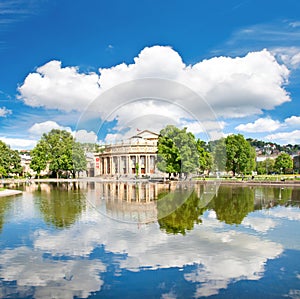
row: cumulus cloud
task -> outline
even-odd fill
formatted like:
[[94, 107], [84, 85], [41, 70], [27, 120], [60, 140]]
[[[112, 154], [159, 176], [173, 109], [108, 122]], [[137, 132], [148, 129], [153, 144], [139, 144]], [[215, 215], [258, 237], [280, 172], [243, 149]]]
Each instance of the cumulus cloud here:
[[0, 109], [0, 117], [5, 117], [10, 114], [12, 114], [12, 111], [6, 108], [7, 107], [3, 107], [1, 108]]
[[250, 227], [255, 230], [259, 232], [265, 233], [271, 229], [275, 228], [276, 226], [276, 222], [272, 219], [268, 218], [254, 217], [249, 217], [249, 216], [243, 220], [242, 224], [247, 227]]
[[287, 124], [289, 126], [300, 126], [300, 117], [298, 116], [292, 116], [290, 117], [285, 119], [285, 124]]
[[1, 140], [8, 145], [13, 149], [19, 150], [22, 149], [29, 149], [33, 148], [36, 144], [37, 142], [36, 140], [19, 138], [12, 138], [6, 137], [2, 136], [4, 137], [0, 137], [0, 141]]
[[69, 127], [62, 126], [57, 123], [58, 122], [50, 121], [44, 121], [46, 122], [36, 123], [31, 127], [28, 130], [31, 135], [40, 137], [43, 133], [47, 133], [51, 131], [52, 129], [65, 130], [70, 133], [75, 137], [78, 142], [85, 143], [96, 143], [97, 141], [97, 137], [96, 133], [92, 131], [82, 130], [74, 131]]
[[[79, 256], [88, 256], [101, 239], [106, 252], [118, 254], [125, 254], [126, 258], [118, 260], [119, 268], [137, 272], [141, 267], [153, 270], [174, 267], [182, 268], [187, 265], [195, 265], [196, 270], [184, 273], [184, 277], [188, 282], [197, 283], [197, 296], [205, 296], [219, 293], [220, 288], [225, 288], [232, 280], [237, 281], [242, 279], [257, 280], [263, 276], [264, 268], [267, 260], [275, 258], [282, 253], [283, 247], [279, 244], [262, 239], [257, 236], [231, 230], [226, 231], [220, 230], [223, 224], [218, 221], [212, 212], [202, 218], [203, 222], [201, 226], [196, 226], [187, 236], [177, 235], [168, 235], [161, 231], [157, 225], [153, 223], [146, 226], [142, 226], [138, 229], [133, 224], [122, 222], [111, 222], [112, 220], [99, 214], [96, 210], [102, 203], [89, 197], [93, 203], [91, 209], [85, 211], [78, 224], [73, 226], [68, 230], [52, 232], [41, 230], [35, 235], [34, 245], [35, 250], [48, 252], [56, 256], [64, 255]], [[173, 253], [170, 253], [170, 248], [173, 248]], [[111, 225], [115, 227], [111, 231]]]
[[282, 144], [289, 144], [287, 143], [295, 144], [299, 144], [300, 142], [300, 130], [294, 130], [290, 132], [281, 132], [273, 134], [270, 134], [265, 137], [265, 139], [278, 142]]
[[77, 260], [55, 261], [43, 258], [43, 252], [36, 251], [24, 246], [13, 249], [8, 249], [1, 252], [0, 262], [1, 266], [0, 273], [3, 280], [8, 281], [17, 281], [17, 288], [27, 288], [27, 292], [34, 292], [34, 298], [72, 298], [77, 297], [86, 298], [93, 292], [100, 290], [104, 282], [100, 277], [99, 273], [107, 271], [105, 265], [99, 261], [85, 260]]
[[44, 121], [46, 122], [36, 123], [31, 127], [28, 129], [29, 133], [35, 136], [41, 136], [42, 134], [50, 132], [53, 129], [65, 130], [69, 132], [71, 132], [71, 128], [70, 127], [66, 127], [60, 126], [60, 125], [53, 121]]
[[[198, 62], [193, 65], [186, 65], [179, 54], [170, 47], [156, 46], [144, 48], [134, 60], [132, 64], [123, 63], [109, 68], [99, 68], [99, 75], [94, 73], [88, 74], [81, 73], [77, 67], [63, 67], [59, 61], [51, 61], [27, 76], [24, 82], [19, 88], [19, 96], [26, 104], [34, 107], [39, 106], [68, 111], [72, 110], [83, 111], [90, 110], [91, 116], [107, 120], [118, 120], [117, 129], [122, 129], [129, 123], [136, 121], [144, 129], [153, 115], [168, 115], [169, 118], [179, 121], [185, 119], [203, 121], [213, 121], [220, 116], [227, 118], [242, 117], [247, 115], [260, 114], [264, 110], [268, 110], [289, 101], [290, 97], [283, 87], [289, 76], [289, 71], [285, 66], [278, 63], [273, 54], [266, 50], [248, 53], [245, 57], [216, 57]], [[160, 128], [170, 120], [166, 119], [160, 123]], [[149, 116], [141, 118], [141, 114]]]
[[96, 73], [83, 74], [85, 73], [80, 73], [78, 67], [62, 67], [62, 62], [53, 60], [36, 69], [36, 72], [29, 74], [22, 85], [18, 89], [20, 94], [18, 99], [22, 99], [27, 105], [34, 107], [44, 107], [50, 109], [58, 109], [66, 111], [81, 110], [101, 92], [98, 83], [99, 77]]
[[73, 134], [76, 139], [76, 141], [83, 143], [96, 143], [98, 140], [96, 133], [92, 131], [89, 132], [85, 130], [80, 130], [73, 133]]
[[251, 123], [243, 124], [238, 125], [235, 129], [239, 131], [248, 132], [267, 132], [276, 131], [279, 127], [280, 129], [281, 125], [280, 122], [276, 120], [272, 120], [271, 118], [260, 118], [255, 121], [256, 122]]

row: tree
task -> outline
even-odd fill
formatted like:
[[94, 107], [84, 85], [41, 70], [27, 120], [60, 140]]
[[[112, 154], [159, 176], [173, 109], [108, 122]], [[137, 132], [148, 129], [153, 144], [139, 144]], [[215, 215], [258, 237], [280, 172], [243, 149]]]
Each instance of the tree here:
[[64, 130], [53, 129], [48, 134], [44, 133], [37, 145], [32, 152], [32, 158], [33, 162], [32, 165], [39, 174], [41, 170], [45, 169], [47, 164], [49, 165], [49, 170], [58, 177], [63, 172], [71, 172], [74, 178], [77, 171], [86, 170], [86, 160], [83, 148], [75, 140], [72, 135], [68, 132]]
[[255, 164], [255, 157], [251, 148], [250, 144], [245, 140], [244, 136], [240, 134], [236, 135], [233, 134], [226, 137], [225, 141], [226, 147], [226, 167], [227, 171], [232, 171], [234, 176], [237, 173], [246, 173], [254, 170]]
[[4, 142], [0, 141], [0, 175], [2, 176], [6, 176], [10, 174], [19, 174], [22, 172], [21, 159], [18, 152], [19, 151], [13, 150], [7, 145]]
[[238, 186], [220, 186], [217, 194], [211, 202], [209, 203], [208, 208], [213, 209], [216, 213], [217, 219], [231, 225], [234, 224], [241, 224], [243, 220], [248, 214], [254, 210], [254, 191], [251, 189]]
[[160, 131], [160, 135], [158, 141], [158, 169], [169, 174], [169, 178], [172, 173], [183, 173], [186, 175], [193, 172], [198, 168], [199, 164], [199, 154], [197, 150], [197, 146], [195, 138], [193, 134], [189, 132], [186, 132], [187, 128], [181, 129], [177, 128], [173, 125], [169, 125]]
[[73, 151], [72, 156], [73, 162], [73, 166], [71, 171], [74, 178], [76, 175], [76, 171], [78, 174], [81, 170], [82, 171], [86, 170], [87, 164], [86, 157], [85, 159], [85, 154], [83, 146], [79, 142], [75, 142], [73, 146]]
[[197, 142], [197, 148], [199, 156], [199, 168], [201, 172], [204, 172], [206, 170], [210, 171], [212, 167], [213, 163], [213, 159], [211, 153], [208, 152], [205, 148], [205, 142], [198, 139]]
[[162, 201], [158, 200], [158, 222], [160, 229], [165, 231], [168, 233], [177, 234], [179, 233], [185, 235], [187, 231], [191, 231], [193, 229], [194, 225], [202, 222], [200, 217], [207, 209], [207, 207], [201, 207], [201, 201], [194, 189], [189, 196], [183, 204], [179, 206], [176, 210], [169, 214], [161, 218], [159, 215], [160, 213], [164, 215], [165, 214], [165, 210], [168, 211], [167, 205], [171, 202], [176, 201], [176, 197], [182, 197], [181, 192], [169, 194], [169, 198], [165, 199], [165, 197]]
[[258, 174], [268, 174], [274, 172], [275, 159], [268, 158], [263, 161], [257, 162], [256, 169]]
[[45, 141], [46, 140], [41, 140], [31, 152], [31, 159], [30, 168], [36, 172], [37, 172], [38, 177], [39, 179], [40, 175], [41, 171], [45, 170], [47, 165], [47, 145]]
[[288, 154], [284, 152], [283, 152], [275, 159], [275, 163], [274, 167], [275, 169], [278, 173], [286, 173], [290, 171], [293, 167], [293, 161], [292, 157]]
[[221, 138], [221, 139], [209, 142], [210, 147], [212, 151], [213, 165], [214, 170], [217, 171], [225, 171], [226, 167], [226, 159], [227, 161], [226, 149], [225, 138]]

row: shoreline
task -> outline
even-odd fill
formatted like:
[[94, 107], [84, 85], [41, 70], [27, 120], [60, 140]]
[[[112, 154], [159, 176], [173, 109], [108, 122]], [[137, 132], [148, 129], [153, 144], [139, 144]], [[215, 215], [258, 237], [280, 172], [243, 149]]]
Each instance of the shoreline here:
[[0, 197], [4, 197], [16, 195], [22, 194], [23, 192], [19, 190], [6, 189], [1, 191], [0, 192]]
[[[183, 184], [188, 183], [195, 183], [206, 184], [213, 183], [217, 182], [223, 185], [231, 185], [254, 186], [283, 186], [300, 187], [300, 180], [271, 181], [265, 180], [249, 180], [245, 181], [225, 179], [214, 180], [210, 179], [204, 180], [187, 180], [179, 181], [173, 180], [169, 181], [167, 180], [154, 182], [148, 179], [138, 178], [140, 179], [123, 179], [125, 178], [120, 179], [95, 177], [89, 177], [87, 178], [65, 179], [48, 178], [46, 179], [3, 179], [0, 181], [0, 185], [14, 184], [29, 183], [33, 182], [36, 183], [65, 183], [88, 182], [95, 182], [106, 183], [110, 182], [129, 183], [137, 183], [137, 182], [165, 184], [172, 183], [179, 183]], [[7, 191], [5, 190], [0, 192], [0, 196], [2, 192]], [[13, 191], [18, 191], [16, 190], [10, 190]]]

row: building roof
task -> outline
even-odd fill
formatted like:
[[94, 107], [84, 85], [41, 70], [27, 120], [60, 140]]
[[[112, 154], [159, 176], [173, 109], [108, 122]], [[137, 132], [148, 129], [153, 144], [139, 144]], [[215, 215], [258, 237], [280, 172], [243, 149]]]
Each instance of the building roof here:
[[138, 136], [149, 140], [158, 139], [159, 136], [160, 135], [149, 130], [144, 130], [135, 135], [134, 137]]

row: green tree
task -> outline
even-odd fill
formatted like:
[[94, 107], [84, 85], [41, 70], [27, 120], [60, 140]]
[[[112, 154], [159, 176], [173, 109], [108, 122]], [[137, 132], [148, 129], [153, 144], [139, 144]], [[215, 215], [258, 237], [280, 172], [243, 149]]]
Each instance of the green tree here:
[[45, 165], [45, 161], [49, 166], [49, 170], [58, 177], [63, 172], [71, 172], [74, 178], [77, 171], [86, 170], [86, 160], [83, 148], [78, 144], [70, 133], [64, 130], [53, 129], [48, 134], [44, 133], [37, 145], [33, 150], [32, 153], [33, 166], [38, 173], [42, 170]]
[[0, 141], [0, 175], [2, 176], [6, 176], [10, 174], [19, 174], [22, 172], [21, 161], [18, 151], [14, 150], [13, 150], [7, 145], [4, 142]]
[[197, 142], [197, 147], [199, 158], [199, 168], [201, 172], [204, 172], [205, 170], [210, 171], [212, 167], [213, 163], [213, 159], [211, 153], [208, 152], [205, 148], [206, 145], [205, 142], [198, 139]]
[[199, 164], [199, 156], [196, 142], [195, 137], [191, 132], [187, 132], [187, 128], [179, 129], [172, 125], [168, 125], [168, 126], [160, 131], [160, 135], [158, 141], [158, 169], [164, 172], [169, 173], [169, 178], [172, 173], [183, 173], [186, 175], [193, 172], [198, 168]]
[[292, 157], [288, 154], [284, 152], [282, 152], [275, 160], [275, 164], [274, 166], [275, 170], [279, 173], [283, 172], [284, 173], [290, 172], [293, 168], [293, 161]]
[[209, 142], [209, 145], [211, 149], [212, 153], [213, 163], [213, 167], [215, 171], [225, 171], [226, 167], [226, 162], [227, 158], [226, 153], [226, 149], [225, 138], [221, 138], [221, 139]]
[[255, 161], [251, 161], [255, 159], [255, 157], [251, 148], [250, 144], [245, 140], [244, 136], [240, 134], [236, 135], [233, 134], [226, 137], [225, 141], [226, 147], [226, 171], [232, 171], [234, 176], [237, 173], [248, 173], [255, 169]]
[[258, 174], [268, 174], [274, 172], [275, 159], [268, 158], [263, 161], [257, 162], [256, 169]]
[[43, 139], [42, 139], [31, 152], [31, 159], [30, 168], [36, 172], [37, 172], [38, 177], [39, 179], [41, 171], [45, 170], [47, 165], [47, 158], [48, 160], [47, 150], [48, 148], [45, 140]]
[[221, 185], [216, 196], [214, 198], [209, 205], [209, 208], [213, 209], [216, 213], [218, 220], [223, 221], [228, 224], [241, 224], [243, 220], [248, 214], [254, 210], [254, 193], [253, 189], [236, 186], [235, 187], [229, 186], [223, 186]]
[[73, 146], [72, 158], [73, 160], [73, 166], [71, 172], [72, 172], [72, 176], [74, 177], [77, 175], [75, 174], [85, 170], [86, 170], [87, 166], [87, 162], [85, 156], [85, 152], [83, 146], [79, 142], [75, 142]]
[[82, 212], [85, 208], [86, 203], [82, 193], [75, 190], [70, 190], [62, 185], [58, 187], [52, 186], [51, 192], [46, 192], [42, 190], [35, 191], [39, 194], [37, 204], [47, 224], [52, 225], [56, 228], [60, 229], [68, 227], [75, 223], [78, 218]]
[[[175, 211], [164, 217], [159, 218], [158, 222], [161, 230], [163, 230], [168, 233], [177, 234], [179, 233], [185, 235], [187, 231], [193, 230], [194, 225], [202, 222], [200, 217], [204, 212], [207, 208], [200, 205], [200, 199], [195, 191], [192, 191], [189, 196], [183, 204], [178, 207]], [[169, 209], [168, 205], [174, 202], [179, 202], [181, 199], [177, 200], [176, 197], [180, 198], [182, 195], [180, 191], [169, 194], [167, 200], [165, 197], [161, 200], [158, 200], [158, 212], [160, 217], [160, 213], [164, 215]], [[165, 194], [162, 195], [166, 196]]]

